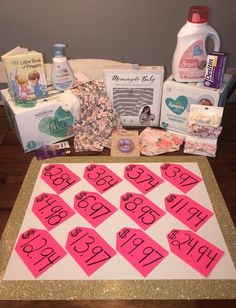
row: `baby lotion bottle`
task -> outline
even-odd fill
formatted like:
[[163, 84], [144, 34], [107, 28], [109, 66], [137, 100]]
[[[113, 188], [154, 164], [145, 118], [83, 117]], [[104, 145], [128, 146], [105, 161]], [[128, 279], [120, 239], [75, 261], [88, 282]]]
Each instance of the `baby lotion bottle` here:
[[53, 59], [52, 72], [52, 83], [55, 88], [60, 91], [64, 91], [72, 87], [75, 79], [66, 57], [64, 55], [63, 51], [66, 46], [65, 44], [56, 44], [54, 45], [55, 51], [55, 55]]
[[219, 51], [220, 47], [220, 41], [219, 37], [217, 33], [208, 23], [208, 19], [209, 11], [208, 7], [204, 6], [193, 6], [189, 8], [189, 13], [187, 22], [180, 30], [177, 36], [177, 44], [173, 58], [172, 65], [172, 74], [175, 80], [179, 82], [198, 82], [204, 80], [206, 63], [207, 56], [205, 47], [207, 38], [210, 37], [213, 42], [215, 51]]

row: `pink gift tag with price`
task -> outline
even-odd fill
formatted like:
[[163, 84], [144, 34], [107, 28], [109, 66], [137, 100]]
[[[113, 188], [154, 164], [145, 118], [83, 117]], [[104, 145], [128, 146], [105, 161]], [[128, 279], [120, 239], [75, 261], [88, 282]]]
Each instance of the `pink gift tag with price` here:
[[47, 193], [43, 193], [35, 197], [32, 209], [33, 212], [47, 229], [51, 230], [62, 223], [76, 213], [74, 211], [59, 195]]
[[80, 181], [80, 178], [74, 173], [65, 166], [62, 164], [50, 164], [45, 167], [44, 167], [42, 172], [41, 177], [55, 192], [59, 194], [63, 192], [69, 188], [73, 185]]
[[128, 192], [120, 197], [120, 207], [122, 211], [123, 211], [133, 220], [144, 230], [148, 229], [151, 226], [157, 221], [164, 215], [165, 215], [165, 212], [150, 200], [143, 195], [129, 192]]
[[141, 230], [137, 229], [130, 228], [124, 227], [116, 234], [116, 248], [123, 257], [140, 273], [145, 277], [168, 255], [168, 251], [167, 251], [155, 241]]
[[49, 233], [49, 232], [45, 230], [37, 229], [30, 228], [30, 229], [21, 234], [17, 242], [15, 249], [17, 253], [22, 260], [34, 276], [36, 278], [49, 269], [56, 263], [62, 259], [66, 254], [64, 250]]
[[160, 166], [162, 177], [168, 181], [180, 190], [185, 193], [189, 192], [192, 189], [200, 182], [202, 181], [202, 178], [201, 178], [193, 173], [182, 166], [178, 164], [168, 163], [166, 163]]
[[165, 198], [165, 202], [166, 210], [183, 223], [187, 226], [194, 231], [197, 231], [203, 225], [207, 222], [209, 218], [213, 216], [213, 212], [209, 211], [209, 210], [187, 196], [175, 194], [170, 194]]
[[188, 230], [172, 230], [167, 236], [170, 248], [172, 252], [203, 275], [207, 277], [219, 261], [224, 254], [224, 251], [223, 251], [193, 232]]
[[94, 229], [81, 227], [77, 227], [69, 232], [66, 244], [66, 249], [78, 264], [84, 271], [89, 277], [92, 274], [96, 271], [112, 258], [116, 253], [116, 251], [97, 233]]
[[129, 164], [129, 165], [125, 167], [124, 176], [126, 180], [127, 180], [139, 190], [144, 194], [148, 193], [148, 192], [157, 187], [162, 183], [164, 182], [162, 178], [161, 178], [146, 167], [147, 166], [136, 164]]
[[100, 195], [99, 194], [95, 192], [81, 191], [74, 198], [74, 209], [90, 223], [93, 227], [97, 227], [98, 225], [102, 223], [116, 211], [118, 209]]
[[85, 168], [84, 177], [91, 185], [101, 193], [103, 193], [109, 189], [113, 187], [122, 181], [122, 179], [104, 165], [96, 164], [91, 164]]

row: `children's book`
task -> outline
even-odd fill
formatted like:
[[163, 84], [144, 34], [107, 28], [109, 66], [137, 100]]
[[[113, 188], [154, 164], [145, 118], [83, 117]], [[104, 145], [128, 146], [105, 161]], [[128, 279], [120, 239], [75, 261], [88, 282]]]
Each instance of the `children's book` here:
[[30, 107], [36, 104], [37, 100], [47, 96], [47, 89], [46, 76], [44, 64], [43, 57], [42, 53], [35, 51], [29, 51], [28, 49], [18, 46], [5, 54], [1, 56], [6, 72], [7, 76], [9, 89], [12, 97], [17, 105], [21, 105], [25, 107]]

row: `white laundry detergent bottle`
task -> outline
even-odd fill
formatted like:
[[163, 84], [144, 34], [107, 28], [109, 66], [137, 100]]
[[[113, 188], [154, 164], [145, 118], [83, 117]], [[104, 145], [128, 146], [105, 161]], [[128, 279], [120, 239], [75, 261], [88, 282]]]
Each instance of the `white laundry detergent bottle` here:
[[64, 53], [63, 51], [66, 46], [65, 44], [54, 44], [55, 51], [55, 55], [53, 59], [52, 74], [52, 83], [55, 88], [60, 91], [64, 91], [72, 87], [74, 83], [75, 79], [71, 68], [70, 67], [66, 57], [65, 58]]
[[218, 35], [214, 28], [211, 27], [208, 23], [209, 8], [205, 6], [190, 6], [189, 13], [187, 23], [181, 28], [177, 36], [177, 45], [174, 54], [172, 64], [172, 74], [175, 80], [179, 82], [198, 82], [204, 80], [207, 56], [206, 51], [206, 40], [209, 36], [212, 40], [214, 45], [214, 51], [219, 51], [220, 47], [220, 40]]

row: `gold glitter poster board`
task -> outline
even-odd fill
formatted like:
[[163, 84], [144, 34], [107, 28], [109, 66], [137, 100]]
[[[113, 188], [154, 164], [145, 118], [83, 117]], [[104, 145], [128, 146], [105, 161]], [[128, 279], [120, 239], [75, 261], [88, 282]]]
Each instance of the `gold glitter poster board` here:
[[90, 157], [75, 157], [57, 158], [41, 162], [33, 159], [30, 166], [18, 196], [0, 243], [0, 300], [72, 300], [87, 299], [91, 300], [100, 299], [209, 299], [230, 299], [235, 298], [235, 290], [236, 286], [235, 279], [208, 279], [204, 278], [200, 279], [132, 279], [106, 280], [102, 279], [64, 280], [66, 279], [48, 280], [39, 279], [11, 280], [3, 279], [15, 244], [32, 194], [40, 171], [43, 164], [55, 163], [70, 164], [87, 164], [91, 163], [106, 164], [139, 163], [143, 164], [154, 163], [158, 164], [167, 162], [178, 163], [195, 163], [199, 168], [205, 187], [225, 241], [229, 253], [234, 264], [236, 259], [235, 240], [235, 229], [232, 221], [206, 157], [173, 157], [163, 156], [148, 158], [144, 157], [132, 158]]

